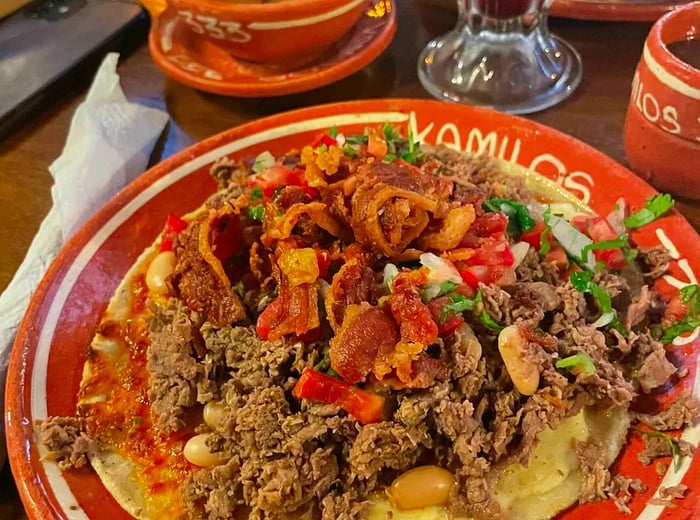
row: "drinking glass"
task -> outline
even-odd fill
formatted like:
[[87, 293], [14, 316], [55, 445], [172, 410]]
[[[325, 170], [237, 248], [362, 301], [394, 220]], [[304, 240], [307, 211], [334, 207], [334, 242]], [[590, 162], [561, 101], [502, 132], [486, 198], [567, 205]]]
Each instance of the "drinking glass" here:
[[456, 0], [458, 5], [458, 19], [456, 27], [450, 32], [431, 41], [421, 53], [418, 64], [418, 76], [424, 87], [436, 98], [462, 103], [484, 106], [515, 114], [531, 113], [552, 106], [570, 95], [580, 82], [582, 70], [580, 57], [574, 48], [548, 31], [547, 14], [551, 0]]

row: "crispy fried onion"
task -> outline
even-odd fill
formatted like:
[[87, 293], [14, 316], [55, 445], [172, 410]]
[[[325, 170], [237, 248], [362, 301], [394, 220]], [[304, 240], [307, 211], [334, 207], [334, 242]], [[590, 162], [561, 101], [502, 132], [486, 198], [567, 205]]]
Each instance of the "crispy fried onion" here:
[[[326, 204], [321, 202], [306, 203], [296, 203], [291, 206], [281, 215], [277, 216], [277, 209], [274, 203], [267, 203], [265, 210], [266, 217], [264, 225], [265, 230], [261, 238], [262, 243], [266, 245], [272, 244], [274, 240], [284, 240], [290, 237], [295, 226], [303, 214], [307, 214], [315, 224], [326, 231], [334, 237], [346, 237], [347, 234], [340, 224], [329, 213]], [[272, 215], [268, 219], [267, 215]]]
[[429, 197], [410, 191], [382, 184], [367, 188], [361, 186], [352, 196], [352, 227], [358, 242], [395, 260], [409, 260], [417, 258], [421, 253], [415, 249], [406, 250], [407, 246], [423, 232], [430, 222], [428, 212], [434, 213], [438, 208], [438, 203]]
[[448, 213], [439, 230], [425, 235], [419, 239], [418, 244], [421, 249], [428, 250], [447, 251], [457, 247], [475, 219], [475, 211], [472, 205], [452, 208]]
[[231, 283], [228, 277], [225, 273], [222, 263], [213, 251], [211, 240], [212, 232], [217, 221], [226, 215], [233, 213], [234, 209], [228, 205], [224, 205], [218, 210], [211, 210], [200, 226], [198, 240], [198, 249], [203, 258], [223, 284], [224, 287], [230, 287]]

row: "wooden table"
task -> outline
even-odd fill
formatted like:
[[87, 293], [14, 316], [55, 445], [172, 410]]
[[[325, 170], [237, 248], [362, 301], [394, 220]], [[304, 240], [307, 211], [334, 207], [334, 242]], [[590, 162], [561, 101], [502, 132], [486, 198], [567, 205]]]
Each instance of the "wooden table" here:
[[[172, 118], [152, 158], [156, 162], [197, 141], [244, 122], [281, 111], [320, 103], [361, 98], [396, 97], [429, 97], [416, 77], [416, 57], [432, 35], [450, 27], [454, 15], [436, 8], [426, 9], [410, 0], [399, 0], [397, 35], [388, 49], [372, 64], [361, 71], [332, 85], [307, 93], [267, 99], [234, 99], [199, 92], [166, 78], [152, 62], [145, 44], [145, 29], [135, 29], [122, 49], [119, 71], [126, 94], [133, 101], [167, 110]], [[622, 131], [632, 78], [650, 23], [585, 22], [562, 19], [550, 19], [551, 30], [571, 43], [581, 54], [584, 66], [583, 81], [572, 97], [559, 105], [529, 117], [580, 139], [625, 164]], [[52, 181], [47, 167], [61, 152], [74, 110], [84, 97], [94, 71], [94, 66], [88, 66], [68, 77], [39, 112], [32, 115], [0, 145], [0, 241], [3, 251], [0, 261], [0, 292], [7, 286], [52, 202], [50, 192]], [[9, 472], [6, 466], [0, 475], [0, 518], [11, 520], [25, 518]], [[700, 204], [681, 200], [678, 206], [696, 229], [700, 229]]]

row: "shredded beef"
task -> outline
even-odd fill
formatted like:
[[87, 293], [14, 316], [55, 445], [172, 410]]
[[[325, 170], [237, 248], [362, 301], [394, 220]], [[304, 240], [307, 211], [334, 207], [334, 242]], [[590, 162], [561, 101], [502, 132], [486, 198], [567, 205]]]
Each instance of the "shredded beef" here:
[[700, 418], [700, 412], [697, 401], [688, 393], [681, 393], [668, 407], [659, 412], [654, 414], [638, 413], [634, 414], [635, 418], [640, 422], [648, 426], [654, 430], [661, 431], [677, 430], [689, 425], [693, 425], [697, 423]]
[[147, 353], [147, 368], [149, 372], [149, 386], [148, 395], [151, 405], [151, 411], [155, 417], [157, 426], [164, 431], [175, 431], [184, 425], [182, 417], [186, 409], [196, 403], [197, 394], [195, 381], [198, 371], [198, 365], [193, 352], [194, 337], [196, 332], [188, 314], [182, 306], [177, 306], [168, 310], [162, 317], [166, 322], [151, 334], [151, 344]]
[[676, 367], [666, 358], [666, 353], [662, 345], [658, 344], [657, 348], [645, 359], [638, 371], [637, 376], [637, 380], [640, 385], [643, 392], [648, 393], [652, 390], [665, 384], [676, 371]]
[[94, 449], [92, 440], [85, 434], [81, 420], [73, 417], [50, 417], [38, 424], [38, 433], [40, 441], [48, 450], [50, 458], [56, 460], [61, 469], [80, 468], [87, 465], [89, 456]]

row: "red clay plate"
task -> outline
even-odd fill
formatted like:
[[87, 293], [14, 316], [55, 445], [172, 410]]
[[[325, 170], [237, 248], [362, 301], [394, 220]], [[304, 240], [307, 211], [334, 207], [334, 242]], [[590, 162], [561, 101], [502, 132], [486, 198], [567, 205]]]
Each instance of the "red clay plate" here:
[[242, 97], [263, 97], [283, 95], [310, 90], [335, 82], [360, 70], [379, 56], [391, 42], [396, 30], [396, 16], [394, 4], [389, 0], [380, 0], [358, 22], [351, 32], [329, 50], [325, 55], [307, 66], [288, 72], [281, 72], [269, 66], [252, 64], [235, 58], [222, 49], [208, 42], [196, 41], [196, 36], [180, 17], [169, 19], [162, 16], [154, 21], [149, 36], [149, 47], [153, 60], [163, 71], [174, 79], [196, 89], [218, 94]]
[[550, 10], [551, 16], [589, 20], [612, 21], [654, 21], [667, 12], [688, 3], [693, 0], [669, 0], [665, 1], [651, 0], [553, 0]]
[[[129, 519], [89, 470], [60, 474], [55, 464], [39, 460], [32, 423], [49, 415], [73, 415], [87, 345], [113, 291], [142, 250], [156, 238], [168, 213], [184, 213], [198, 207], [216, 186], [207, 171], [214, 160], [228, 154], [235, 158], [254, 156], [267, 149], [276, 154], [308, 143], [320, 132], [336, 125], [344, 132], [361, 131], [365, 126], [387, 122], [410, 125], [420, 141], [449, 143], [462, 150], [487, 153], [517, 162], [554, 179], [601, 213], [609, 211], [622, 194], [638, 209], [653, 190], [630, 171], [594, 149], [559, 132], [524, 119], [471, 107], [424, 100], [371, 100], [319, 106], [272, 116], [226, 131], [181, 152], [146, 172], [109, 201], [63, 248], [35, 294], [19, 330], [10, 365], [6, 403], [6, 421], [10, 459], [23, 501], [32, 519]], [[642, 478], [650, 488], [631, 503], [632, 516], [620, 514], [610, 501], [575, 508], [561, 516], [566, 519], [641, 518], [645, 520], [660, 518], [689, 519], [700, 509], [700, 477], [698, 457], [684, 461], [677, 473], [672, 469], [663, 477], [656, 474], [653, 465], [643, 468], [636, 458], [641, 444], [635, 436], [618, 463], [622, 474]], [[662, 243], [676, 250], [669, 281], [677, 286], [696, 282], [695, 273], [700, 272], [700, 239], [685, 219], [676, 212], [634, 236], [645, 247]], [[697, 361], [698, 329], [682, 344], [671, 346], [672, 354], [690, 370], [674, 393], [686, 389], [698, 395]], [[673, 509], [648, 504], [660, 485], [675, 485], [682, 480], [691, 490]], [[686, 430], [682, 437], [696, 446], [700, 437], [700, 427]]]

